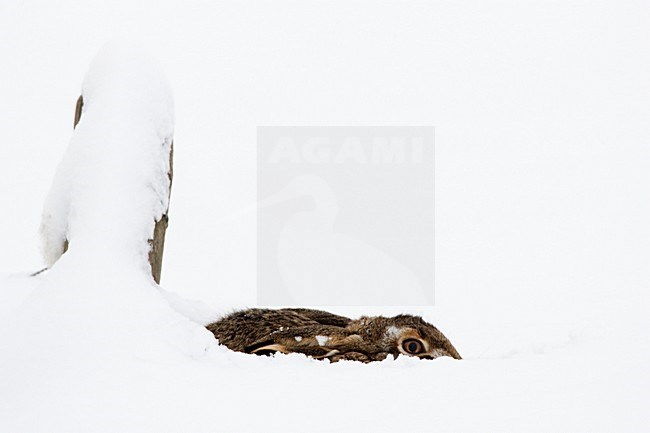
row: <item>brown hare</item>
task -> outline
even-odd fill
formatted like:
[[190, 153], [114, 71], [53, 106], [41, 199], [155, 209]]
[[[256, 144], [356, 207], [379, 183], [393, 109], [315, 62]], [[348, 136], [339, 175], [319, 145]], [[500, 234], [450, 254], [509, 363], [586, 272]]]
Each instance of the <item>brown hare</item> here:
[[432, 359], [442, 356], [446, 356], [461, 359], [460, 355], [448, 339], [436, 328], [418, 316], [400, 315], [393, 317], [362, 317], [356, 320], [323, 311], [297, 308], [285, 309], [248, 309], [233, 313], [207, 326], [219, 341], [231, 350], [262, 355], [278, 352], [285, 353], [301, 353], [316, 359], [328, 359], [332, 362], [343, 360], [352, 360], [364, 362], [380, 361], [391, 355], [395, 358], [402, 354], [423, 359]]

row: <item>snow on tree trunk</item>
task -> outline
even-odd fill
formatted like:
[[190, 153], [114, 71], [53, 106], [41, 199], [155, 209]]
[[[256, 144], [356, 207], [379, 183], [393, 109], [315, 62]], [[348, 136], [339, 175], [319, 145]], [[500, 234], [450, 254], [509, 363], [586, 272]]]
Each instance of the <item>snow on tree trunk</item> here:
[[[152, 275], [155, 281], [159, 284], [162, 270], [162, 259], [164, 251], [164, 243], [165, 235], [168, 224], [167, 212], [155, 221], [153, 238], [149, 239], [150, 249], [148, 257], [151, 268]], [[74, 121], [73, 126], [75, 129], [80, 120], [83, 109], [83, 96], [79, 96], [75, 108]], [[169, 189], [170, 191], [173, 178], [173, 141], [172, 141], [169, 154], [169, 170], [168, 174], [169, 180]], [[65, 239], [63, 247], [63, 252], [67, 251], [69, 242]]]
[[137, 267], [153, 274], [155, 280], [159, 282], [164, 235], [171, 183], [171, 156], [173, 129], [173, 104], [170, 88], [159, 66], [146, 53], [119, 43], [112, 43], [103, 48], [94, 60], [86, 76], [75, 116], [75, 131], [65, 155], [59, 166], [44, 207], [41, 228], [43, 254], [48, 266], [53, 266], [68, 247], [71, 254], [82, 254], [97, 267], [111, 263], [126, 267]]

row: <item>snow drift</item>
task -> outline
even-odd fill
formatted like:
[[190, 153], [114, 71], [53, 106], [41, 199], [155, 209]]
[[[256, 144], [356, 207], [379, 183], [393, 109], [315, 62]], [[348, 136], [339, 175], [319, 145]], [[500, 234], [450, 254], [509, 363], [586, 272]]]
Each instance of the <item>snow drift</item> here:
[[[38, 283], [21, 307], [9, 316], [1, 336], [6, 354], [2, 361], [11, 366], [12, 374], [2, 376], [2, 389], [14, 395], [14, 404], [36, 407], [42, 415], [45, 406], [64, 401], [68, 409], [83, 400], [101, 399], [116, 382], [124, 386], [141, 373], [142, 361], [171, 362], [204, 355], [216, 342], [210, 333], [173, 309], [152, 279], [148, 262], [149, 240], [153, 235], [154, 224], [168, 208], [169, 187], [169, 155], [173, 132], [173, 107], [170, 89], [159, 67], [142, 50], [117, 42], [104, 47], [92, 63], [83, 85], [84, 111], [57, 172], [43, 211], [42, 233], [44, 255], [51, 269], [37, 279]], [[69, 250], [62, 256], [64, 241], [69, 242]], [[55, 411], [68, 418], [70, 411]], [[119, 381], [122, 374], [128, 376], [125, 382]]]

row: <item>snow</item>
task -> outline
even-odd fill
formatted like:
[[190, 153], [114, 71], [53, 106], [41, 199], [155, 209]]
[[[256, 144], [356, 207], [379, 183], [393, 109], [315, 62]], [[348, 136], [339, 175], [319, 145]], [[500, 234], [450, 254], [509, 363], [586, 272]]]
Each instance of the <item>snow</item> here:
[[393, 338], [399, 334], [399, 330], [397, 327], [393, 326], [389, 326], [386, 330], [385, 335], [386, 333], [386, 337], [390, 338], [393, 337]]
[[330, 337], [318, 335], [315, 337], [320, 347], [321, 346], [325, 346], [327, 343]]
[[[81, 249], [88, 260], [95, 260], [94, 254], [110, 255], [109, 260], [119, 260], [145, 267], [148, 253], [147, 239], [153, 239], [153, 222], [159, 219], [168, 207], [169, 187], [169, 155], [173, 134], [173, 106], [171, 91], [159, 66], [140, 49], [134, 49], [126, 42], [115, 41], [105, 46], [93, 61], [82, 88], [83, 113], [56, 174], [44, 208], [41, 229], [44, 257], [49, 267], [62, 255], [65, 238], [69, 240], [71, 249]], [[135, 251], [139, 257], [131, 257]]]
[[[641, 432], [649, 429], [650, 375], [648, 245], [650, 241], [648, 188], [648, 58], [644, 54], [649, 29], [647, 4], [489, 2], [386, 4], [339, 2], [323, 5], [297, 3], [207, 4], [188, 5], [171, 2], [58, 4], [10, 1], [0, 5], [0, 52], [5, 60], [0, 81], [1, 109], [0, 238], [0, 432], [92, 432], [332, 431], [332, 424], [319, 422], [325, 412], [337, 418], [337, 430], [489, 432]], [[366, 365], [343, 361], [331, 364], [293, 355], [258, 357], [226, 351], [201, 326], [221, 314], [255, 303], [255, 215], [210, 225], [255, 200], [255, 126], [264, 125], [431, 124], [436, 125], [436, 308], [335, 308], [342, 315], [419, 313], [447, 335], [465, 359], [425, 361], [404, 357]], [[167, 206], [166, 174], [165, 141], [173, 131], [176, 149], [175, 177], [161, 289], [149, 277], [144, 251], [153, 221]], [[173, 129], [169, 88], [156, 61], [127, 42], [109, 46], [92, 65], [82, 90], [91, 100], [71, 141], [72, 109], [85, 71], [103, 42], [116, 36], [142, 41], [159, 59], [174, 86], [177, 126]], [[52, 270], [32, 278], [28, 274], [42, 268], [37, 237], [42, 207], [44, 250]], [[70, 251], [59, 258], [62, 238], [71, 239]], [[128, 65], [133, 75], [121, 75], [117, 65]]]
[[[11, 402], [3, 400], [4, 413], [2, 430], [15, 431], [26, 428], [38, 430], [54, 425], [64, 431], [89, 428], [87, 422], [112, 413], [111, 405], [118, 405], [124, 389], [133, 397], [150, 398], [146, 378], [156, 378], [156, 365], [168, 363], [175, 365], [202, 358], [218, 344], [205, 328], [175, 310], [189, 308], [159, 291], [148, 269], [148, 239], [152, 238], [154, 222], [167, 210], [169, 189], [169, 153], [173, 130], [173, 110], [170, 92], [159, 67], [142, 51], [122, 42], [114, 42], [103, 48], [92, 63], [83, 85], [84, 112], [56, 174], [43, 213], [44, 256], [52, 269], [36, 277], [17, 278], [35, 282], [28, 295], [2, 318], [4, 325], [0, 333], [4, 349], [3, 371], [2, 382], [3, 396], [11, 396]], [[24, 420], [29, 406], [44, 409], [42, 419]], [[99, 422], [94, 428], [124, 430], [118, 425]], [[61, 257], [64, 238], [69, 241], [70, 249]], [[79, 412], [74, 425], [68, 426], [70, 414]], [[139, 383], [144, 387], [141, 391], [127, 389]], [[12, 283], [7, 286], [14, 291], [21, 286]]]

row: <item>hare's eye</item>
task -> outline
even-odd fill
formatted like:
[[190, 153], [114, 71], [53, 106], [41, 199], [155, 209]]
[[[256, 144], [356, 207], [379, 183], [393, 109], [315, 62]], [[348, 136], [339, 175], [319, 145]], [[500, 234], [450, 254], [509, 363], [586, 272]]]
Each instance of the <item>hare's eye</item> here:
[[402, 343], [402, 347], [407, 353], [415, 355], [424, 351], [424, 347], [422, 343], [418, 340], [414, 339], [407, 339]]

